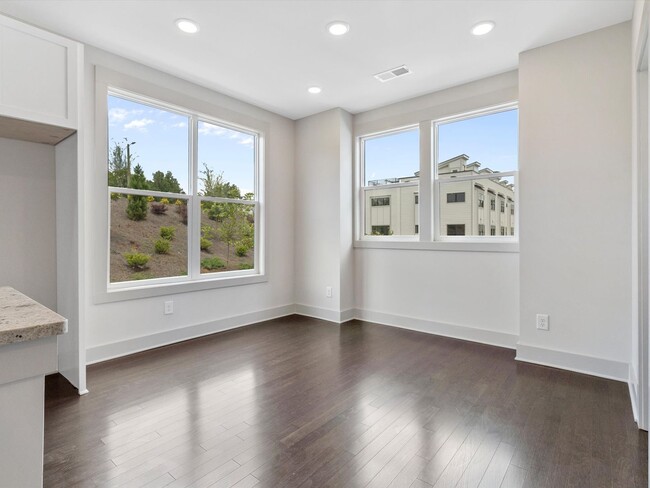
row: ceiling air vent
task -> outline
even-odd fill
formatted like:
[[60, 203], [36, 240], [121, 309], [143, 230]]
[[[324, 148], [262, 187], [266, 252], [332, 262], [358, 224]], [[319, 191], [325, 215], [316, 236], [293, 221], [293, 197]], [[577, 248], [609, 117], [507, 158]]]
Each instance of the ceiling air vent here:
[[391, 80], [411, 73], [410, 69], [403, 65], [374, 75], [375, 78], [382, 82], [386, 82]]

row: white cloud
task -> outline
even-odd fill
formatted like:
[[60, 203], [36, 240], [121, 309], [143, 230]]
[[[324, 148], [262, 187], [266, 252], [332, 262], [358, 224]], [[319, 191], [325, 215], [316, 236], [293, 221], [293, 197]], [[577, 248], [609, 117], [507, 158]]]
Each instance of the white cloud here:
[[129, 115], [129, 111], [125, 109], [121, 108], [111, 108], [108, 114], [110, 124], [111, 123], [120, 122], [122, 121]]
[[199, 126], [198, 133], [204, 135], [211, 135], [220, 136], [226, 133], [226, 129], [213, 125], [204, 123], [200, 123]]
[[245, 145], [252, 146], [254, 142], [254, 138], [251, 136], [245, 136], [244, 138], [240, 138], [238, 141], [239, 144]]
[[183, 121], [179, 122], [171, 125], [173, 126], [171, 127], [178, 128], [183, 128], [187, 127], [187, 123]]
[[140, 131], [146, 131], [146, 127], [154, 122], [153, 120], [145, 118], [140, 119], [135, 119], [124, 125], [124, 130], [132, 129], [136, 129]]

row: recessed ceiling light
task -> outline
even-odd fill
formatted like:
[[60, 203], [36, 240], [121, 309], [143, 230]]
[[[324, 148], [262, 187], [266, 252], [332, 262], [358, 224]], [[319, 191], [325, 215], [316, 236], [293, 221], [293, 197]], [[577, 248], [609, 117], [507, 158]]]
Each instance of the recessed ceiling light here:
[[187, 19], [178, 19], [175, 23], [178, 28], [183, 32], [190, 34], [194, 34], [199, 31], [199, 27], [197, 23], [191, 20]]
[[308, 92], [311, 94], [317, 94], [321, 93], [322, 89], [320, 87], [316, 86], [312, 86], [308, 88]]
[[350, 27], [348, 23], [341, 21], [333, 21], [327, 25], [327, 30], [328, 28], [329, 33], [335, 36], [340, 36], [345, 34], [349, 31]]
[[481, 36], [486, 34], [492, 31], [496, 24], [492, 21], [483, 21], [478, 23], [472, 27], [471, 33], [476, 36]]

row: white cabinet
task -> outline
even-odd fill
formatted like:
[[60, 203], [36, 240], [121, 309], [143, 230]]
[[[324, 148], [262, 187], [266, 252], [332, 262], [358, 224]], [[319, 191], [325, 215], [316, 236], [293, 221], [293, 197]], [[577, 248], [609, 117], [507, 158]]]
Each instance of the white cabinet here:
[[0, 16], [0, 116], [66, 128], [77, 129], [78, 109], [77, 101], [79, 68], [78, 64], [81, 58], [81, 45], [75, 42], [3, 16]]

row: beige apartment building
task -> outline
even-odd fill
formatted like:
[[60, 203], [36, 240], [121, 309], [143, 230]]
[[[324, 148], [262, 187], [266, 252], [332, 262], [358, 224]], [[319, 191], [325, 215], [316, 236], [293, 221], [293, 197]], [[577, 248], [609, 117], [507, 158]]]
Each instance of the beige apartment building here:
[[[515, 232], [515, 214], [514, 185], [488, 168], [480, 169], [480, 162], [468, 163], [469, 156], [462, 154], [438, 164], [438, 178], [440, 182], [440, 234], [444, 236], [512, 236]], [[419, 231], [419, 172], [411, 176], [369, 181], [365, 194], [365, 235], [417, 235]], [[482, 178], [455, 181], [455, 177], [486, 175]]]

